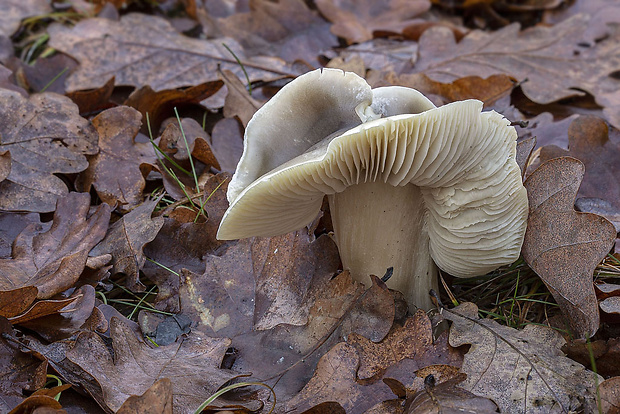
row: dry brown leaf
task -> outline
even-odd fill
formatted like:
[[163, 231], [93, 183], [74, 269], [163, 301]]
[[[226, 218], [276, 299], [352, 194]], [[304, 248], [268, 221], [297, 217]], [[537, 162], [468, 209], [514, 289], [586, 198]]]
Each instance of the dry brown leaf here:
[[549, 146], [541, 148], [540, 155], [541, 163], [553, 158], [565, 156], [570, 156], [578, 159], [585, 164], [585, 174], [578, 192], [578, 197], [596, 198], [608, 200], [616, 211], [620, 209], [620, 166], [618, 162], [620, 155], [620, 132], [614, 128], [610, 130], [607, 124], [602, 119], [592, 116], [579, 116], [571, 122], [568, 131], [568, 150], [555, 146]]
[[52, 227], [46, 232], [34, 225], [28, 226], [14, 242], [12, 259], [0, 259], [0, 290], [10, 290], [24, 286], [34, 286], [38, 288], [38, 299], [46, 299], [71, 287], [78, 279], [84, 268], [88, 253], [105, 235], [110, 217], [110, 206], [100, 205], [93, 214], [88, 216], [90, 205], [90, 195], [83, 193], [71, 193], [60, 199], [54, 217]]
[[79, 116], [77, 106], [65, 97], [51, 93], [38, 94], [26, 99], [16, 91], [0, 90], [0, 152], [9, 151], [11, 156], [11, 170], [8, 178], [0, 183], [0, 209], [15, 211], [50, 212], [54, 210], [57, 200], [69, 193], [66, 184], [55, 173], [69, 174], [83, 171], [88, 165], [85, 155], [97, 153], [97, 133], [87, 120]]
[[599, 389], [601, 402], [600, 411], [607, 414], [620, 414], [620, 376], [615, 376], [617, 377], [610, 378], [601, 383]]
[[562, 349], [569, 357], [585, 366], [590, 367], [592, 363], [590, 358], [594, 358], [596, 365], [597, 372], [605, 377], [620, 376], [620, 338], [612, 338], [608, 340], [599, 340], [588, 342], [582, 339], [573, 339]]
[[537, 103], [551, 103], [564, 98], [584, 95], [577, 89], [588, 91], [596, 97], [611, 99], [617, 94], [618, 89], [609, 75], [617, 69], [615, 62], [618, 58], [617, 41], [615, 35], [591, 48], [580, 46], [583, 35], [590, 25], [599, 24], [586, 15], [577, 15], [552, 27], [535, 27], [519, 32], [519, 26], [514, 24], [492, 33], [473, 30], [457, 44], [451, 31], [445, 28], [437, 27], [425, 31], [420, 39], [419, 57], [415, 67], [416, 72], [422, 72], [435, 81], [447, 83], [466, 76], [477, 76], [486, 77], [496, 74], [507, 74], [521, 82], [521, 88], [527, 97]]
[[9, 321], [13, 324], [19, 324], [47, 316], [56, 314], [76, 300], [76, 296], [71, 298], [40, 300], [35, 303], [23, 313], [10, 318]]
[[477, 395], [490, 398], [498, 404], [502, 412], [521, 413], [545, 413], [558, 411], [567, 412], [579, 409], [583, 404], [596, 400], [595, 382], [603, 379], [596, 374], [587, 370], [581, 365], [565, 357], [561, 349], [565, 341], [559, 333], [548, 327], [536, 325], [528, 325], [520, 331], [510, 327], [503, 326], [491, 319], [479, 319], [477, 307], [471, 303], [465, 303], [452, 310], [443, 312], [444, 317], [453, 323], [450, 330], [450, 342], [451, 346], [472, 345], [465, 358], [461, 371], [467, 375], [467, 379], [459, 386]]
[[543, 164], [529, 176], [525, 183], [528, 194], [530, 212], [522, 252], [525, 262], [542, 278], [575, 331], [581, 337], [591, 336], [599, 329], [599, 318], [598, 305], [592, 282], [594, 269], [610, 250], [616, 238], [615, 226], [602, 217], [587, 213], [579, 213], [574, 210], [573, 205], [580, 184], [584, 175], [584, 165], [574, 158], [564, 157], [551, 160]]
[[[180, 89], [163, 90], [156, 92], [148, 85], [133, 91], [124, 104], [138, 110], [142, 114], [144, 121], [148, 118], [152, 131], [158, 131], [162, 122], [167, 118], [174, 116], [173, 108], [190, 104], [197, 104], [201, 101], [213, 95], [222, 87], [223, 83], [220, 79], [179, 90]], [[146, 125], [143, 128], [143, 132], [148, 132]]]
[[103, 391], [102, 396], [90, 389], [101, 405], [116, 412], [131, 395], [142, 395], [156, 382], [163, 378], [170, 378], [173, 388], [173, 399], [175, 412], [192, 412], [209, 396], [227, 381], [238, 375], [219, 368], [230, 341], [224, 338], [216, 339], [192, 335], [172, 345], [152, 348], [140, 340], [130, 328], [119, 319], [113, 318], [110, 323], [110, 329], [114, 358], [112, 358], [107, 346], [96, 333], [81, 333], [74, 345], [65, 355], [68, 359], [95, 378]]
[[34, 395], [27, 398], [7, 414], [31, 414], [29, 413], [38, 414], [68, 414], [64, 409], [63, 411], [60, 403], [52, 397], [45, 395]]
[[467, 413], [486, 414], [499, 412], [497, 405], [491, 400], [486, 398], [480, 397], [457, 386], [463, 379], [450, 380], [434, 386], [429, 386], [412, 397], [411, 405], [409, 405], [407, 413], [416, 414], [458, 414]]
[[225, 70], [221, 72], [222, 78], [226, 85], [228, 90], [223, 110], [223, 113], [226, 118], [236, 117], [240, 120], [245, 128], [256, 111], [261, 107], [261, 103], [252, 97], [244, 85], [239, 78], [235, 76], [230, 70]]
[[313, 377], [303, 389], [292, 399], [286, 405], [286, 411], [301, 412], [321, 403], [326, 402], [337, 402], [348, 413], [363, 413], [378, 403], [396, 398], [387, 385], [380, 380], [369, 384], [363, 385], [356, 380], [356, 373], [360, 358], [355, 348], [347, 343], [339, 343], [331, 349], [319, 360]]
[[21, 26], [21, 20], [32, 16], [43, 15], [51, 12], [52, 8], [47, 0], [3, 0], [3, 10], [0, 14], [0, 35], [5, 36], [11, 36]]
[[279, 57], [289, 62], [297, 60], [302, 60], [313, 66], [317, 65], [317, 57], [321, 52], [338, 44], [336, 37], [329, 32], [330, 25], [311, 9], [301, 0], [280, 0], [276, 2], [264, 0], [253, 0], [249, 2], [250, 11], [246, 13], [238, 13], [217, 20], [217, 26], [224, 35], [234, 38], [252, 55], [260, 54]]
[[162, 378], [154, 383], [145, 393], [139, 396], [130, 396], [115, 414], [147, 414], [151, 413], [164, 414], [173, 414], [173, 389], [172, 382], [167, 378]]
[[[34, 358], [30, 355], [21, 352], [18, 346], [4, 337], [0, 341], [0, 386], [2, 390], [2, 398], [0, 398], [0, 411], [7, 412], [16, 406], [24, 399], [23, 390], [28, 390], [33, 391], [44, 386], [46, 379], [47, 363]], [[13, 334], [11, 326], [4, 318], [0, 318], [0, 333], [11, 335]]]
[[[423, 367], [438, 364], [447, 364], [459, 367], [462, 365], [462, 354], [449, 346], [447, 342], [447, 336], [443, 335], [434, 342], [433, 338], [432, 325], [430, 320], [423, 310], [418, 310], [413, 317], [408, 318], [403, 326], [393, 331], [380, 343], [375, 343], [355, 333], [348, 336], [347, 342], [356, 348], [360, 357], [360, 362], [357, 377], [362, 380], [371, 378], [381, 374], [387, 369], [404, 359], [411, 359], [413, 363], [407, 365], [408, 370], [412, 373]], [[401, 380], [391, 374], [390, 378]]]
[[33, 303], [36, 298], [39, 290], [33, 286], [25, 286], [17, 289], [5, 291], [0, 291], [0, 316], [8, 318], [15, 316], [27, 310], [29, 306]]
[[214, 127], [212, 133], [212, 147], [221, 166], [223, 171], [234, 173], [243, 152], [243, 137], [244, 133], [243, 126], [235, 119], [222, 119]]
[[418, 43], [411, 41], [400, 41], [380, 38], [359, 44], [350, 46], [340, 52], [339, 56], [345, 60], [350, 60], [356, 58], [360, 58], [366, 68], [381, 71], [400, 73], [407, 73], [412, 71], [417, 58], [418, 48]]
[[403, 29], [413, 23], [413, 18], [429, 10], [431, 5], [429, 0], [387, 0], [377, 1], [365, 0], [361, 1], [343, 0], [317, 0], [316, 4], [323, 15], [333, 23], [331, 30], [334, 34], [345, 39], [350, 43], [359, 43], [373, 39], [375, 32], [401, 33]]
[[155, 91], [198, 85], [218, 80], [216, 70], [218, 66], [224, 69], [230, 69], [241, 77], [243, 72], [234, 57], [222, 44], [227, 45], [242, 62], [252, 81], [259, 80], [271, 80], [285, 76], [294, 76], [284, 62], [277, 58], [260, 57], [246, 58], [242, 47], [232, 39], [203, 40], [186, 37], [180, 34], [164, 19], [143, 14], [129, 14], [116, 21], [100, 18], [84, 19], [73, 27], [54, 25], [49, 27], [50, 46], [72, 56], [80, 62], [80, 67], [67, 79], [66, 86], [68, 91], [98, 88], [114, 77], [117, 85], [138, 87], [149, 86]]
[[151, 218], [152, 213], [159, 200], [155, 199], [146, 201], [114, 223], [103, 240], [91, 250], [90, 255], [95, 256], [106, 254], [111, 254], [113, 258], [113, 273], [122, 273], [126, 275], [125, 285], [131, 290], [142, 291], [144, 287], [139, 280], [139, 270], [143, 267], [146, 260], [143, 250], [145, 245], [153, 240], [164, 224], [164, 219], [160, 217]]
[[99, 134], [99, 141], [100, 153], [90, 159], [90, 165], [79, 177], [75, 186], [82, 191], [89, 191], [93, 185], [100, 199], [114, 207], [118, 202], [126, 209], [137, 206], [143, 199], [143, 192], [145, 185], [144, 177], [157, 161], [152, 144], [135, 142], [135, 138], [141, 126], [141, 114], [133, 108], [120, 106], [105, 111], [96, 116], [92, 122]]
[[40, 226], [43, 231], [47, 231], [51, 225], [51, 223], [41, 223], [39, 214], [33, 213], [0, 213], [0, 258], [8, 258], [11, 256], [12, 244], [17, 237], [28, 225], [33, 224]]

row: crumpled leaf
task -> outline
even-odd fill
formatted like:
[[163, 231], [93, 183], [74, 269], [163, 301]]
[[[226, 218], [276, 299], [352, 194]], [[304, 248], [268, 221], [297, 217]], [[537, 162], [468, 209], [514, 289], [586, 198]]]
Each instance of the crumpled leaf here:
[[471, 32], [457, 44], [452, 33], [448, 28], [434, 27], [424, 32], [419, 41], [419, 58], [416, 63], [415, 71], [424, 73], [431, 79], [445, 83], [467, 76], [486, 77], [497, 74], [506, 74], [518, 80], [525, 95], [536, 103], [551, 103], [564, 98], [584, 95], [575, 88], [587, 91], [597, 97], [612, 96], [617, 87], [608, 76], [618, 68], [614, 64], [618, 52], [613, 49], [617, 44], [616, 35], [591, 48], [580, 46], [583, 35], [590, 25], [599, 25], [598, 21], [592, 20], [586, 15], [577, 15], [552, 27], [538, 26], [519, 32], [519, 24], [513, 24], [493, 33], [478, 31]]
[[574, 210], [573, 203], [584, 174], [584, 165], [574, 158], [563, 157], [551, 160], [543, 164], [529, 176], [524, 185], [527, 190], [530, 209], [527, 228], [522, 249], [522, 255], [527, 263], [541, 278], [545, 283], [571, 324], [577, 335], [584, 337], [593, 335], [599, 327], [599, 316], [598, 305], [592, 282], [592, 276], [595, 268], [609, 251], [616, 237], [615, 227], [603, 217], [587, 213], [579, 213]]
[[615, 129], [610, 130], [605, 121], [597, 117], [591, 116], [579, 116], [571, 122], [568, 131], [568, 150], [555, 146], [548, 146], [541, 148], [540, 155], [541, 162], [557, 157], [570, 156], [578, 159], [585, 164], [585, 174], [578, 192], [578, 197], [596, 198], [608, 200], [616, 210], [620, 210], [620, 166], [617, 161], [620, 157], [620, 133]]
[[[491, 319], [479, 319], [477, 307], [471, 303], [465, 303], [452, 310], [443, 312], [444, 317], [452, 322], [449, 339], [451, 346], [472, 345], [465, 358], [461, 371], [467, 375], [467, 379], [459, 386], [477, 395], [492, 399], [498, 404], [502, 412], [519, 413], [541, 413], [577, 411], [584, 403], [596, 400], [595, 385], [598, 374], [587, 370], [581, 365], [565, 357], [561, 349], [565, 341], [559, 333], [548, 327], [536, 325], [528, 325], [520, 331], [510, 327], [503, 326]], [[603, 379], [598, 377], [599, 382]]]
[[382, 401], [394, 399], [395, 396], [387, 385], [381, 381], [376, 381], [370, 384], [363, 385], [356, 380], [356, 373], [360, 358], [355, 348], [347, 343], [338, 343], [319, 360], [314, 374], [312, 378], [299, 394], [289, 401], [286, 406], [286, 411], [301, 412], [321, 403], [326, 402], [337, 402], [348, 413], [362, 413]]
[[90, 197], [87, 193], [71, 193], [60, 199], [55, 213], [52, 226], [48, 231], [43, 231], [38, 225], [29, 225], [16, 239], [13, 246], [13, 258], [0, 260], [0, 290], [10, 290], [24, 286], [34, 286], [38, 288], [38, 299], [46, 299], [72, 286], [79, 278], [85, 265], [88, 253], [105, 235], [110, 217], [110, 206], [101, 204], [89, 217]]
[[130, 396], [115, 414], [140, 414], [144, 413], [173, 414], [173, 388], [171, 380], [167, 378], [162, 378], [154, 383], [145, 393], [139, 396]]
[[0, 15], [0, 35], [5, 36], [11, 36], [20, 27], [22, 19], [32, 16], [43, 15], [52, 11], [49, 2], [46, 0], [3, 0], [3, 11]]
[[321, 52], [338, 44], [336, 37], [329, 32], [329, 24], [301, 0], [280, 0], [276, 2], [264, 0], [251, 0], [249, 5], [251, 10], [246, 13], [237, 13], [225, 18], [217, 19], [217, 26], [224, 35], [236, 39], [249, 53], [273, 56], [277, 56], [289, 62], [297, 60], [302, 60], [313, 66], [317, 64], [317, 57]]
[[345, 39], [350, 43], [360, 43], [372, 39], [375, 32], [401, 33], [402, 29], [415, 22], [411, 19], [429, 10], [431, 5], [429, 0], [390, 0], [374, 1], [366, 0], [362, 1], [342, 0], [317, 0], [316, 5], [324, 16], [335, 24], [331, 28], [332, 33]]
[[192, 39], [179, 34], [165, 19], [138, 13], [125, 15], [118, 21], [101, 18], [84, 19], [72, 27], [53, 25], [48, 28], [50, 36], [49, 46], [70, 55], [80, 62], [80, 67], [67, 79], [66, 86], [68, 91], [98, 88], [115, 76], [116, 85], [133, 86], [139, 88], [147, 85], [156, 91], [196, 85], [218, 80], [216, 71], [217, 67], [231, 70], [242, 77], [244, 73], [232, 54], [223, 46], [224, 42], [242, 62], [251, 80], [271, 80], [284, 76], [293, 76], [297, 73], [290, 71], [281, 59], [261, 57], [246, 58], [241, 46], [234, 39], [224, 38], [213, 40]]
[[434, 341], [431, 321], [423, 310], [418, 310], [412, 317], [408, 318], [403, 326], [394, 330], [380, 343], [375, 343], [355, 333], [348, 336], [347, 342], [356, 348], [360, 357], [360, 364], [356, 375], [360, 379], [367, 379], [383, 373], [388, 368], [405, 359], [411, 359], [413, 363], [408, 365], [409, 371], [413, 372], [430, 365], [445, 364], [458, 366], [462, 364], [462, 354], [447, 344], [447, 335], [442, 335]]
[[90, 159], [90, 165], [79, 177], [75, 186], [82, 191], [89, 191], [93, 185], [100, 199], [114, 207], [118, 202], [126, 209], [136, 206], [143, 200], [143, 192], [145, 185], [144, 177], [156, 162], [154, 150], [151, 143], [136, 142], [135, 138], [141, 126], [141, 116], [139, 112], [129, 107], [121, 106], [103, 111], [91, 121], [99, 133], [99, 141], [100, 153]]
[[159, 201], [156, 199], [145, 202], [130, 212], [126, 214], [112, 225], [104, 239], [90, 251], [91, 256], [96, 256], [108, 253], [113, 256], [113, 272], [126, 274], [126, 285], [130, 290], [141, 291], [145, 288], [139, 280], [139, 270], [143, 267], [146, 260], [143, 250], [145, 245], [153, 240], [164, 224], [163, 217], [151, 218], [153, 210]]
[[218, 368], [231, 341], [224, 338], [216, 339], [193, 335], [172, 345], [152, 348], [138, 339], [133, 331], [119, 319], [113, 318], [110, 323], [110, 328], [114, 358], [110, 354], [107, 346], [96, 333], [83, 333], [79, 335], [74, 346], [65, 354], [68, 359], [95, 378], [103, 391], [103, 397], [93, 392], [99, 403], [113, 411], [117, 411], [131, 395], [142, 395], [156, 382], [163, 378], [170, 378], [173, 388], [173, 402], [176, 412], [192, 412], [209, 396], [227, 381], [237, 376], [237, 374]]
[[17, 92], [0, 89], [0, 152], [9, 151], [11, 158], [11, 169], [8, 178], [0, 182], [0, 209], [14, 211], [50, 212], [54, 210], [57, 200], [69, 193], [64, 181], [54, 175], [56, 173], [68, 174], [83, 171], [89, 165], [85, 156], [97, 153], [97, 133], [88, 121], [79, 116], [77, 106], [64, 96], [51, 93], [33, 95], [28, 100]]
[[[19, 350], [17, 345], [3, 337], [0, 341], [0, 386], [2, 390], [2, 396], [0, 399], [0, 411], [4, 412], [8, 412], [17, 405], [24, 399], [23, 390], [28, 390], [33, 391], [45, 385], [46, 379], [47, 363], [34, 358], [30, 355], [24, 353]], [[11, 325], [4, 318], [0, 318], [0, 333], [12, 335]]]
[[419, 392], [413, 396], [407, 412], [413, 414], [454, 414], [469, 413], [486, 414], [499, 412], [497, 406], [492, 400], [477, 396], [463, 389], [458, 386], [462, 379], [450, 380], [434, 386], [427, 386], [426, 389]]

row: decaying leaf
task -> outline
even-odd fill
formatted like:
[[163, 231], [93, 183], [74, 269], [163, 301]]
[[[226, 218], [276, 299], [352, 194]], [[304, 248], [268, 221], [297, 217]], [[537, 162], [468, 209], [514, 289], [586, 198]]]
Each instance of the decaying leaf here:
[[139, 272], [146, 260], [143, 250], [145, 245], [154, 239], [164, 223], [163, 217], [150, 218], [158, 200], [156, 199], [147, 201], [125, 215], [111, 226], [105, 238], [96, 246], [92, 250], [90, 254], [96, 256], [108, 253], [113, 256], [113, 272], [126, 274], [126, 286], [131, 290], [142, 291], [144, 287], [139, 280]]
[[77, 106], [65, 97], [51, 93], [33, 95], [28, 100], [17, 92], [0, 89], [0, 152], [9, 151], [11, 159], [10, 173], [6, 179], [0, 182], [0, 209], [14, 211], [50, 212], [54, 210], [57, 200], [68, 193], [67, 185], [54, 173], [68, 174], [83, 171], [89, 165], [85, 156], [97, 153], [97, 133], [87, 120], [79, 116]]
[[356, 375], [360, 379], [367, 379], [383, 373], [388, 368], [407, 358], [413, 360], [413, 364], [408, 364], [408, 368], [412, 373], [423, 367], [438, 364], [447, 364], [457, 366], [462, 365], [462, 355], [447, 344], [447, 335], [442, 335], [434, 342], [432, 331], [432, 325], [430, 320], [423, 310], [418, 310], [413, 317], [407, 319], [404, 326], [392, 331], [381, 343], [375, 343], [355, 333], [348, 336], [347, 342], [356, 348], [360, 357], [360, 364]]
[[91, 158], [89, 167], [79, 176], [76, 187], [83, 191], [89, 191], [93, 185], [100, 199], [114, 207], [118, 202], [126, 209], [136, 206], [143, 200], [143, 192], [145, 185], [144, 177], [156, 162], [154, 150], [150, 143], [136, 142], [135, 138], [141, 126], [141, 116], [139, 112], [129, 107], [120, 106], [101, 113], [91, 121], [99, 133], [99, 141], [100, 153]]
[[477, 307], [471, 303], [465, 303], [450, 311], [444, 311], [444, 317], [453, 322], [450, 332], [450, 345], [455, 346], [471, 344], [470, 350], [466, 355], [461, 371], [467, 375], [467, 379], [459, 386], [479, 396], [490, 398], [498, 404], [502, 412], [519, 413], [540, 413], [577, 411], [585, 404], [595, 400], [595, 381], [603, 380], [593, 372], [587, 370], [581, 365], [565, 357], [561, 350], [564, 340], [559, 333], [550, 328], [536, 325], [528, 325], [521, 331], [501, 325], [492, 319], [479, 319]]
[[169, 378], [172, 383], [175, 412], [192, 412], [209, 396], [227, 381], [238, 375], [219, 368], [230, 341], [224, 338], [216, 339], [193, 335], [172, 345], [152, 348], [138, 339], [133, 331], [119, 319], [113, 318], [110, 323], [110, 331], [112, 340], [113, 358], [106, 345], [99, 336], [93, 333], [81, 333], [73, 347], [66, 354], [67, 358], [94, 377], [103, 390], [102, 397], [94, 390], [100, 404], [116, 412], [131, 395], [143, 395], [154, 383], [163, 378]]
[[599, 391], [600, 393], [601, 404], [600, 408], [601, 412], [608, 414], [616, 414], [620, 413], [620, 377], [616, 377], [610, 378], [601, 383]]
[[102, 86], [114, 75], [116, 84], [138, 87], [149, 86], [156, 91], [197, 85], [218, 80], [216, 67], [233, 70], [238, 76], [244, 76], [233, 55], [222, 44], [227, 45], [242, 62], [251, 80], [270, 80], [284, 76], [294, 75], [279, 58], [246, 58], [241, 46], [232, 39], [203, 40], [186, 37], [180, 34], [165, 20], [159, 17], [136, 13], [123, 16], [120, 21], [98, 18], [84, 19], [73, 27], [58, 25], [49, 26], [50, 46], [74, 57], [80, 62], [80, 67], [68, 79], [66, 85], [68, 91], [97, 88]]
[[105, 236], [110, 216], [110, 207], [104, 204], [98, 207], [92, 215], [88, 216], [90, 204], [90, 195], [83, 193], [70, 193], [59, 200], [51, 228], [43, 232], [41, 227], [34, 224], [27, 227], [14, 242], [12, 258], [0, 260], [0, 290], [10, 290], [24, 286], [34, 286], [38, 288], [38, 299], [46, 299], [71, 287], [79, 278], [85, 265], [88, 252]]
[[345, 343], [339, 343], [328, 352], [319, 360], [314, 375], [302, 391], [287, 403], [286, 411], [301, 412], [321, 403], [326, 402], [337, 402], [348, 413], [362, 413], [382, 401], [394, 399], [395, 396], [387, 385], [381, 381], [376, 381], [370, 384], [364, 385], [356, 381], [356, 373], [360, 360], [359, 356], [354, 347]]
[[224, 116], [228, 118], [237, 117], [245, 127], [254, 114], [260, 107], [262, 104], [252, 97], [239, 78], [234, 75], [230, 70], [221, 71], [221, 75], [227, 87], [228, 92], [223, 110]]
[[173, 414], [173, 388], [171, 380], [167, 378], [162, 378], [154, 383], [145, 393], [139, 396], [130, 396], [115, 414], [145, 414], [149, 413], [168, 414]]
[[614, 225], [602, 217], [593, 214], [576, 212], [573, 207], [575, 197], [584, 174], [584, 164], [573, 158], [564, 157], [551, 160], [543, 164], [527, 178], [525, 185], [527, 190], [530, 210], [527, 229], [522, 250], [523, 257], [528, 264], [543, 280], [568, 319], [572, 327], [579, 336], [591, 336], [598, 330], [599, 324], [598, 305], [592, 282], [593, 270], [611, 249], [616, 237]]
[[254, 55], [259, 54], [280, 57], [289, 62], [297, 60], [303, 60], [313, 66], [317, 64], [317, 57], [324, 50], [334, 46], [338, 43], [336, 37], [329, 32], [329, 23], [322, 19], [301, 0], [282, 0], [275, 2], [264, 0], [255, 0], [250, 2], [250, 11], [246, 13], [237, 13], [225, 18], [217, 19], [217, 25], [223, 34], [237, 40], [240, 44]]
[[[452, 380], [436, 385], [427, 385], [426, 389], [419, 392], [413, 396], [407, 412], [411, 414], [455, 414], [466, 413], [487, 414], [499, 412], [497, 405], [491, 400], [486, 398], [480, 397], [458, 386], [459, 380]], [[434, 382], [434, 380], [426, 380], [429, 382]]]
[[591, 366], [592, 357], [595, 362], [597, 372], [605, 377], [620, 376], [620, 338], [612, 338], [608, 340], [597, 340], [590, 342], [583, 339], [575, 339], [568, 342], [562, 350], [572, 359], [587, 367]]
[[341, 0], [317, 0], [316, 4], [323, 15], [335, 24], [331, 28], [332, 33], [345, 39], [350, 43], [360, 43], [372, 39], [375, 32], [401, 33], [402, 29], [412, 24], [413, 18], [427, 11], [430, 7], [430, 0], [391, 0], [373, 1], [367, 0], [363, 1]]

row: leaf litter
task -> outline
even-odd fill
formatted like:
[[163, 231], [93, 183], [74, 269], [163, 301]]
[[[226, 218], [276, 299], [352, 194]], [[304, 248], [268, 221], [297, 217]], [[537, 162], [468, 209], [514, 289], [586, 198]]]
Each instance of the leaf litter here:
[[[618, 318], [614, 280], [620, 272], [611, 254], [617, 230], [602, 215], [617, 223], [618, 62], [617, 6], [602, 0], [559, 7], [557, 0], [520, 5], [495, 2], [459, 7], [439, 1], [383, 2], [313, 1], [185, 2], [174, 12], [162, 5], [88, 7], [75, 0], [61, 10], [56, 3], [19, 2], [6, 14], [0, 59], [0, 278], [1, 352], [3, 363], [1, 411], [93, 412], [93, 400], [103, 412], [192, 412], [227, 386], [235, 389], [209, 401], [209, 408], [255, 412], [337, 412], [402, 413], [413, 412], [597, 412], [597, 386], [602, 412], [618, 410]], [[417, 88], [439, 105], [462, 99], [477, 98], [518, 124], [520, 161], [530, 199], [530, 218], [522, 252], [525, 261], [469, 281], [457, 281], [444, 273], [441, 300], [458, 308], [428, 312], [404, 309], [401, 293], [390, 291], [376, 274], [363, 287], [343, 271], [330, 233], [329, 210], [311, 226], [280, 237], [217, 241], [217, 228], [227, 206], [226, 188], [244, 147], [243, 130], [256, 110], [293, 77], [323, 64], [353, 70], [374, 86], [402, 85]], [[49, 375], [58, 376], [64, 384], [46, 384]], [[190, 23], [183, 34], [178, 13]]]

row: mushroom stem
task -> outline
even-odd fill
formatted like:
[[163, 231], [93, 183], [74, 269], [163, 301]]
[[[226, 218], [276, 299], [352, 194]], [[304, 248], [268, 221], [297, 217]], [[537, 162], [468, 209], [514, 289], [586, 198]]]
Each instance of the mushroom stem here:
[[429, 254], [429, 237], [427, 232], [423, 197], [419, 188], [411, 184], [401, 187], [394, 187], [384, 182], [368, 182], [348, 187], [344, 191], [329, 196], [330, 211], [334, 228], [335, 238], [344, 268], [350, 271], [354, 279], [369, 286], [369, 275], [373, 274], [381, 277], [389, 267], [393, 267], [393, 274], [387, 283], [388, 287], [402, 292], [407, 299], [410, 309], [414, 310], [414, 306], [427, 310], [433, 306], [428, 293], [431, 288], [437, 289], [437, 272], [436, 267]]

